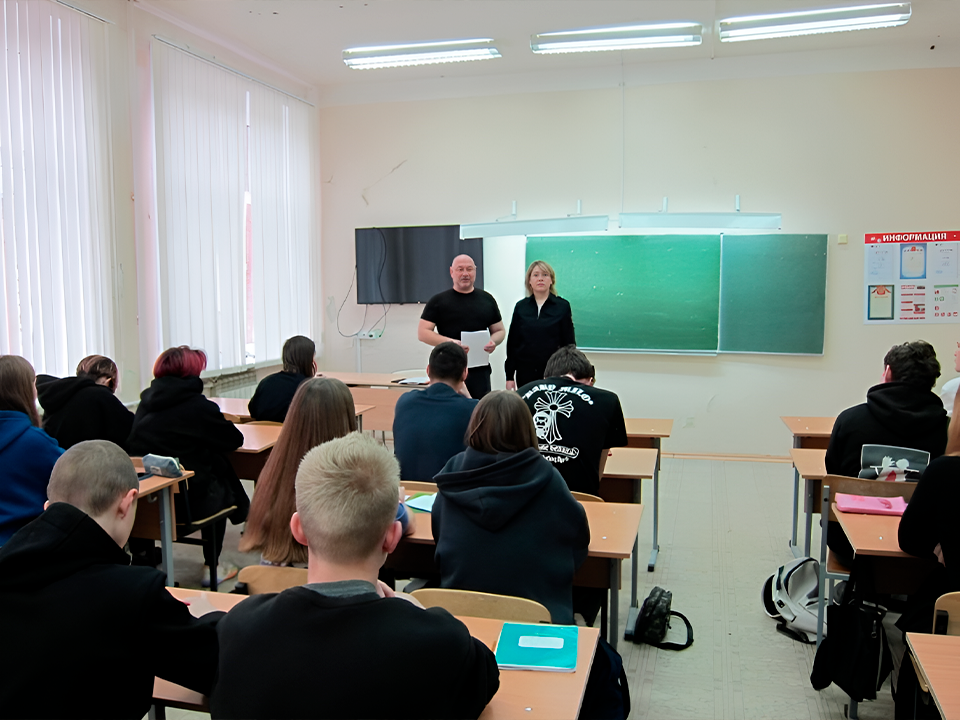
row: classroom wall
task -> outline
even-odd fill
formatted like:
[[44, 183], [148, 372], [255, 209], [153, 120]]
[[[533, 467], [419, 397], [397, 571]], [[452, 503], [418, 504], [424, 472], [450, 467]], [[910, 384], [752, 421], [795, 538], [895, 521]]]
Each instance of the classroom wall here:
[[[922, 337], [934, 344], [945, 370], [941, 382], [953, 376], [953, 352], [960, 333], [956, 325], [863, 326], [863, 234], [869, 231], [960, 229], [954, 172], [960, 158], [955, 118], [960, 116], [960, 69], [938, 69], [801, 76], [640, 86], [611, 89], [322, 108], [319, 113], [322, 209], [322, 367], [352, 371], [357, 364], [356, 339], [344, 336], [373, 326], [382, 309], [355, 305], [353, 231], [355, 227], [484, 222], [509, 214], [516, 199], [520, 219], [565, 216], [582, 200], [584, 215], [658, 210], [665, 195], [673, 212], [730, 211], [739, 193], [743, 212], [782, 212], [784, 233], [829, 233], [826, 335], [823, 357], [740, 355], [704, 357], [593, 353], [599, 385], [618, 392], [627, 416], [675, 418], [674, 434], [665, 446], [668, 451], [785, 455], [791, 441], [779, 415], [832, 415], [864, 398], [865, 391], [879, 380], [884, 352], [895, 343]], [[415, 340], [421, 306], [392, 306], [382, 339], [361, 341], [362, 370], [377, 372], [424, 368], [429, 349]], [[508, 321], [514, 302], [522, 296], [524, 255], [521, 238], [501, 238], [485, 243], [486, 280]], [[503, 347], [493, 354], [495, 386], [503, 387]], [[849, 244], [837, 245], [839, 233], [848, 234]]]

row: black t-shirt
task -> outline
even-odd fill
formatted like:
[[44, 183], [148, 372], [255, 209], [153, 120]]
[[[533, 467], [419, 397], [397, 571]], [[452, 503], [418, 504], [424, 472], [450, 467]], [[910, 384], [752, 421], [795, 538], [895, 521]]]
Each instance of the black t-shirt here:
[[452, 288], [434, 295], [425, 306], [420, 318], [435, 324], [439, 334], [457, 341], [461, 340], [461, 333], [485, 330], [502, 320], [496, 300], [488, 293], [478, 288], [469, 293], [460, 293]]
[[519, 389], [519, 393], [531, 410], [540, 442], [539, 447], [541, 454], [553, 463], [573, 491], [597, 494], [599, 489], [599, 465], [603, 449], [627, 445], [627, 438], [623, 414], [618, 396], [614, 393], [577, 382], [565, 377], [552, 377], [530, 383]]

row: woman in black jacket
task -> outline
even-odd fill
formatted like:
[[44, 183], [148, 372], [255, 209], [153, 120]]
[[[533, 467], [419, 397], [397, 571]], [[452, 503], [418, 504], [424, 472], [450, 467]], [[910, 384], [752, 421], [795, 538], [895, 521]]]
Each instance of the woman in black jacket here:
[[515, 390], [533, 381], [543, 379], [545, 366], [550, 357], [558, 348], [576, 343], [570, 304], [556, 294], [556, 280], [553, 268], [545, 261], [533, 261], [526, 271], [525, 284], [528, 296], [515, 305], [507, 340], [507, 353], [505, 368], [508, 390]]
[[432, 509], [432, 529], [436, 544], [435, 560], [441, 575], [441, 587], [487, 592], [528, 598], [547, 606], [554, 623], [573, 624], [573, 575], [587, 556], [590, 534], [584, 510], [553, 465], [538, 452], [538, 440], [529, 408], [518, 394], [507, 391], [496, 391], [485, 396], [474, 410], [467, 432], [467, 450], [453, 457], [435, 478], [439, 490]]
[[315, 343], [307, 337], [298, 335], [287, 339], [282, 349], [282, 371], [268, 376], [262, 379], [248, 405], [249, 413], [254, 420], [263, 421], [284, 422], [286, 415], [296, 391], [305, 380], [316, 375], [317, 367], [315, 360]]
[[[249, 508], [249, 500], [226, 455], [243, 444], [243, 435], [232, 423], [226, 420], [218, 406], [203, 395], [203, 382], [199, 376], [206, 366], [206, 354], [201, 350], [181, 346], [167, 349], [158, 357], [153, 369], [155, 379], [142, 393], [128, 442], [128, 450], [135, 455], [153, 454], [178, 458], [183, 467], [196, 473], [186, 483], [186, 493], [177, 494], [177, 518], [197, 523], [231, 506], [238, 507], [229, 517], [234, 524], [244, 522]], [[205, 528], [201, 531], [205, 540], [215, 536], [218, 553], [222, 546], [226, 525], [225, 517]], [[212, 556], [207, 543], [204, 547], [204, 586], [209, 582], [208, 568], [217, 564], [218, 557]], [[236, 567], [220, 567], [217, 578], [228, 579], [237, 573]]]
[[45, 382], [38, 378], [37, 387], [38, 399], [44, 411], [43, 428], [64, 450], [82, 441], [98, 439], [107, 440], [125, 448], [135, 415], [115, 396], [118, 385], [118, 367], [108, 356], [92, 355], [82, 359], [77, 367], [76, 376], [59, 379], [49, 379]]

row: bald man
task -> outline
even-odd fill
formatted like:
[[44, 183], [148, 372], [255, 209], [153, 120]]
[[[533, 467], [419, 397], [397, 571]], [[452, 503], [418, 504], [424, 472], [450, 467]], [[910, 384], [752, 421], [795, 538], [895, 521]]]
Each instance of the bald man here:
[[[418, 340], [432, 346], [449, 341], [462, 345], [460, 333], [489, 330], [490, 340], [483, 349], [487, 354], [492, 353], [505, 337], [505, 330], [497, 303], [489, 293], [474, 287], [476, 276], [476, 265], [469, 255], [459, 255], [454, 259], [450, 269], [453, 288], [434, 295], [427, 303], [419, 321]], [[491, 369], [490, 364], [475, 366], [468, 353], [469, 370], [466, 385], [471, 397], [479, 399], [491, 391]]]

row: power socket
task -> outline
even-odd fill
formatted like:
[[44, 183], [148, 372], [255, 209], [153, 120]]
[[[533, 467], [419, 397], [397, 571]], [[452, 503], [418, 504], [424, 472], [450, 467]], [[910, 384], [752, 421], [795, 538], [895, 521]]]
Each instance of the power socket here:
[[382, 337], [383, 331], [382, 329], [374, 329], [367, 331], [361, 331], [356, 335], [360, 339], [377, 339]]

